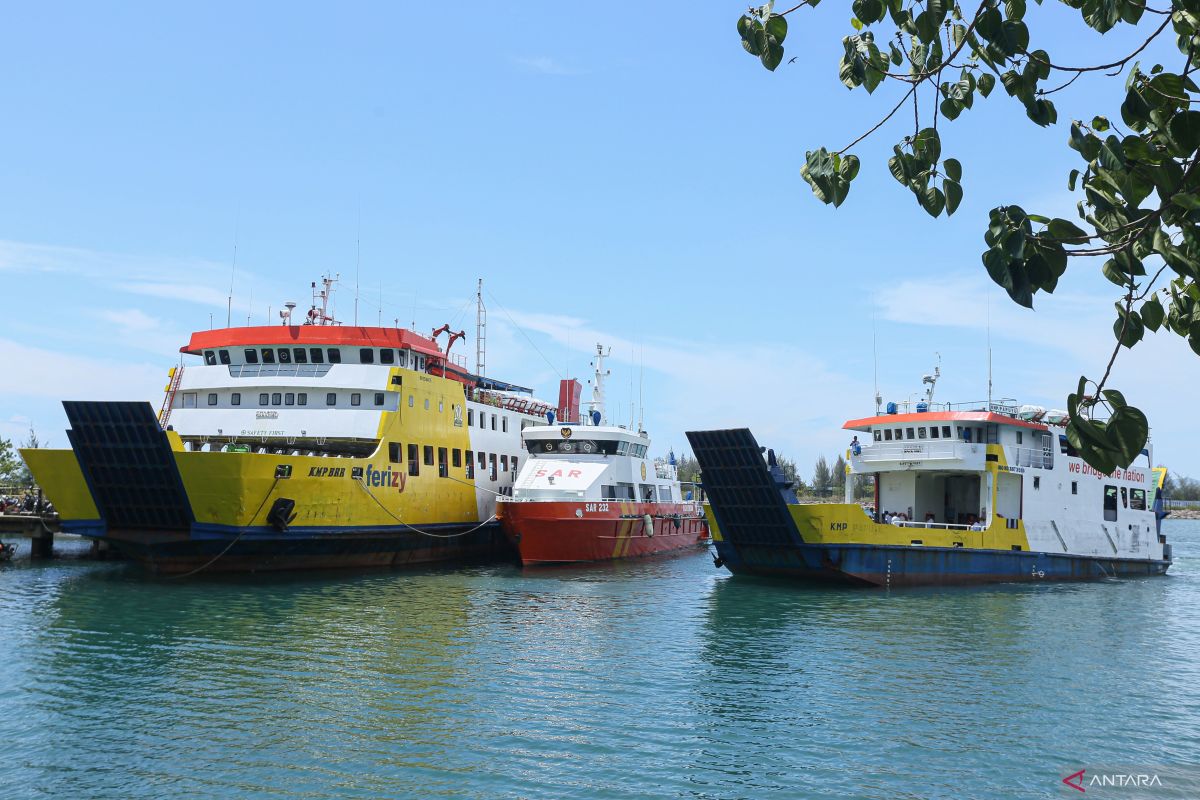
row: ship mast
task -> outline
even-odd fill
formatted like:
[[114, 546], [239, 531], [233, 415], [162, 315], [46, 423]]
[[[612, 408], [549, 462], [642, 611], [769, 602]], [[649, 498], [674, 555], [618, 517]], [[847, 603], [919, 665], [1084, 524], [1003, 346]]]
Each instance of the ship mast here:
[[[611, 353], [611, 347], [606, 349], [597, 342], [596, 352], [590, 365], [594, 368], [594, 378], [590, 381], [592, 385], [592, 398], [588, 404], [589, 408], [589, 416], [595, 425], [603, 425], [606, 421], [604, 394], [604, 381], [612, 373], [604, 367], [604, 361]], [[595, 412], [599, 412], [599, 420], [595, 421]]]
[[484, 378], [486, 365], [486, 309], [482, 297], [482, 279], [479, 277], [477, 285], [477, 323], [476, 346], [476, 375]]

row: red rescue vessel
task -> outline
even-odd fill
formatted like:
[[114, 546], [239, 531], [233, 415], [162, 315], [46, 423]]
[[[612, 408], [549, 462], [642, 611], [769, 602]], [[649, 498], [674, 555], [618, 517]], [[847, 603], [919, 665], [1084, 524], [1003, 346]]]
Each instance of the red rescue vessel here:
[[557, 416], [551, 413], [546, 425], [527, 426], [522, 432], [523, 443], [529, 454], [513, 486], [512, 497], [499, 499], [496, 513], [503, 530], [525, 565], [632, 558], [704, 546], [709, 540], [698, 487], [679, 482], [673, 458], [658, 460], [648, 459], [650, 440], [645, 431], [605, 424], [603, 385], [607, 373], [602, 364], [608, 353], [597, 344], [593, 393], [587, 414], [579, 420], [579, 383], [566, 381], [561, 392]]

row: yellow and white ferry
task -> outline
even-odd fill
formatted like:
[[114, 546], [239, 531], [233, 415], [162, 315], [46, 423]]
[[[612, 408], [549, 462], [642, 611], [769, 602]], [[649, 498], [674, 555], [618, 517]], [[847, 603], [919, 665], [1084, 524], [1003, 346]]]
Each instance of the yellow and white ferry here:
[[[801, 504], [770, 452], [767, 459], [749, 429], [698, 431], [687, 434], [700, 465], [717, 562], [736, 573], [785, 576], [804, 581], [883, 586], [1104, 578], [1118, 575], [1163, 575], [1172, 562], [1171, 548], [1160, 528], [1164, 513], [1161, 492], [1165, 469], [1154, 467], [1150, 443], [1131, 466], [1103, 475], [1084, 463], [1065, 436], [1066, 413], [1010, 403], [934, 404], [931, 387], [928, 400], [903, 407], [891, 402], [873, 416], [847, 421], [843, 427], [855, 435], [847, 455], [847, 492], [843, 502]], [[854, 474], [869, 476], [874, 482], [874, 504], [868, 508], [853, 502], [850, 488]]]
[[[67, 401], [71, 449], [22, 451], [36, 479], [60, 512], [63, 529], [104, 541], [160, 572], [180, 573], [203, 569], [238, 571], [374, 566], [461, 559], [509, 552], [495, 517], [496, 497], [509, 496], [522, 459], [521, 429], [555, 409], [534, 399], [530, 389], [482, 376], [482, 347], [474, 373], [448, 351], [462, 335], [445, 326], [428, 337], [400, 327], [343, 326], [326, 313], [333, 279], [325, 278], [303, 323], [294, 324], [290, 302], [280, 325], [229, 328], [195, 332], [182, 350], [181, 364], [172, 369], [160, 412], [145, 402]], [[443, 332], [450, 336], [443, 350], [436, 341]], [[480, 338], [486, 321], [480, 301]]]

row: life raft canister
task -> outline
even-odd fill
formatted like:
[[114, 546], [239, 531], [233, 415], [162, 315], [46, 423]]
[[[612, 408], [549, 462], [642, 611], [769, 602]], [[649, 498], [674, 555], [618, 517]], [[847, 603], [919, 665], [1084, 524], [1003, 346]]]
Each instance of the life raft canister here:
[[654, 533], [653, 517], [648, 513], [643, 516], [644, 530], [646, 537], [653, 537]]

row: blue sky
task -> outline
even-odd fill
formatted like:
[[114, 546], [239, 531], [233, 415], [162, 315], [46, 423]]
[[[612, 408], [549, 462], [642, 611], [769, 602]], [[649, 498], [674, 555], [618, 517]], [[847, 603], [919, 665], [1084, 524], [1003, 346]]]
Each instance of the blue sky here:
[[[1100, 375], [1109, 354], [1114, 288], [1083, 263], [1033, 313], [1017, 308], [988, 281], [979, 260], [987, 209], [1008, 201], [1064, 217], [1074, 212], [1064, 177], [1079, 162], [1065, 145], [1068, 119], [1117, 110], [1116, 82], [1091, 76], [1058, 95], [1060, 125], [1038, 130], [1001, 90], [942, 130], [944, 152], [963, 161], [966, 199], [953, 219], [931, 220], [887, 173], [886, 157], [914, 123], [907, 111], [855, 149], [864, 166], [846, 204], [837, 211], [817, 203], [797, 174], [807, 148], [844, 146], [896, 103], [896, 89], [849, 93], [836, 79], [841, 36], [850, 32], [848, 9], [832, 1], [793, 16], [788, 55], [800, 60], [769, 74], [741, 50], [734, 27], [741, 4], [709, 2], [676, 8], [625, 4], [456, 8], [364, 3], [335, 11], [319, 6], [215, 3], [193, 8], [129, 4], [114, 8], [29, 4], [9, 9], [0, 54], [0, 272], [9, 300], [0, 333], [0, 435], [21, 439], [31, 423], [51, 445], [66, 445], [60, 399], [96, 397], [160, 400], [165, 377], [189, 331], [223, 324], [235, 243], [234, 320], [262, 322], [286, 300], [307, 304], [309, 283], [325, 271], [342, 273], [337, 311], [352, 316], [357, 239], [360, 244], [360, 321], [413, 321], [423, 333], [448, 321], [472, 331], [475, 279], [483, 276], [490, 308], [488, 372], [554, 397], [560, 372], [582, 373], [596, 340], [614, 345], [612, 401], [628, 417], [630, 376], [645, 362], [646, 422], [660, 451], [685, 449], [683, 430], [746, 424], [802, 466], [845, 445], [841, 422], [873, 411], [873, 328], [877, 335], [879, 387], [886, 399], [907, 400], [941, 354], [940, 400], [975, 400], [986, 395], [988, 318], [990, 322], [996, 394], [1059, 408], [1080, 374]], [[1117, 384], [1150, 414], [1158, 460], [1186, 474], [1200, 474], [1190, 403], [1200, 387], [1200, 364], [1182, 341], [1159, 334], [1118, 361]], [[1133, 36], [1087, 34], [1064, 7], [1030, 6], [1030, 25], [1058, 61], [1082, 64], [1129, 51]]]

